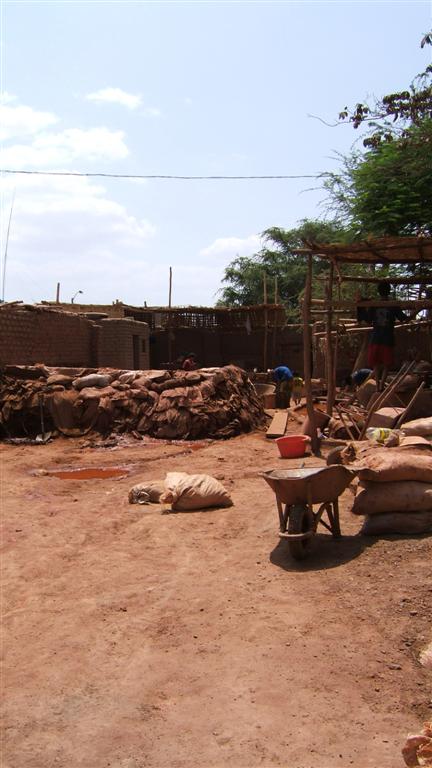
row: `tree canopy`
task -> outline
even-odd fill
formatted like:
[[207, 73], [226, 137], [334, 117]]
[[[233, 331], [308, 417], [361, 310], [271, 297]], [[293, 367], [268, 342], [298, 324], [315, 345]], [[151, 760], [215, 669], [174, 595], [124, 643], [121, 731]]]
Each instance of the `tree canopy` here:
[[[385, 142], [390, 142], [406, 134], [411, 126], [420, 126], [423, 121], [432, 119], [432, 63], [424, 71], [417, 75], [407, 89], [385, 95], [375, 100], [373, 104], [357, 103], [353, 109], [346, 107], [340, 112], [339, 117], [340, 121], [348, 121], [356, 129], [365, 123], [368, 125], [369, 131], [363, 141], [364, 147], [376, 147]], [[421, 48], [432, 44], [432, 32], [428, 32], [423, 37], [420, 44]]]
[[[364, 153], [354, 151], [342, 158], [341, 172], [328, 175], [324, 185], [329, 193], [330, 208], [346, 227], [350, 228], [356, 237], [391, 235], [432, 234], [432, 64], [414, 80], [409, 89], [386, 95], [376, 101], [373, 107], [360, 103], [350, 112], [346, 107], [340, 115], [341, 119], [350, 121], [355, 129], [366, 122], [370, 130], [363, 142], [366, 149]], [[422, 46], [432, 43], [432, 33], [423, 36]]]
[[[342, 241], [347, 237], [347, 233], [338, 223], [307, 220], [303, 220], [296, 229], [286, 230], [279, 227], [272, 227], [262, 233], [264, 245], [261, 251], [249, 257], [238, 257], [226, 268], [223, 281], [226, 285], [221, 291], [221, 297], [218, 304], [235, 306], [261, 304], [264, 297], [263, 291], [264, 275], [266, 274], [268, 302], [273, 303], [275, 296], [275, 286], [277, 277], [277, 299], [286, 306], [290, 319], [297, 319], [300, 298], [304, 288], [306, 272], [306, 260], [304, 255], [299, 254], [294, 251], [304, 247], [304, 240], [316, 240], [322, 242]], [[327, 270], [327, 264], [317, 264], [317, 272]]]
[[[277, 277], [278, 299], [287, 306], [288, 317], [293, 320], [298, 318], [299, 300], [303, 292], [306, 270], [305, 257], [294, 252], [306, 241], [325, 242], [343, 242], [373, 236], [432, 235], [432, 65], [429, 65], [406, 89], [383, 96], [371, 106], [359, 102], [351, 111], [346, 106], [339, 116], [341, 120], [350, 122], [355, 129], [366, 124], [369, 130], [363, 141], [364, 150], [355, 150], [341, 158], [340, 172], [324, 174], [324, 187], [328, 196], [328, 206], [332, 221], [302, 220], [295, 229], [286, 230], [279, 227], [272, 227], [263, 232], [263, 249], [249, 258], [237, 256], [225, 270], [219, 305], [247, 305], [263, 303], [263, 277], [266, 273], [269, 301], [273, 300], [275, 291], [274, 286]], [[432, 32], [423, 36], [421, 47], [432, 44]], [[327, 265], [317, 261], [315, 273], [327, 270]], [[363, 274], [366, 267], [359, 266], [344, 270]], [[318, 296], [323, 283], [317, 282], [314, 288]]]
[[421, 124], [412, 126], [398, 139], [378, 144], [364, 154], [354, 153], [343, 159], [342, 171], [328, 176], [325, 185], [330, 194], [331, 208], [356, 237], [375, 236], [397, 236], [423, 234], [432, 235], [432, 119], [424, 119]]

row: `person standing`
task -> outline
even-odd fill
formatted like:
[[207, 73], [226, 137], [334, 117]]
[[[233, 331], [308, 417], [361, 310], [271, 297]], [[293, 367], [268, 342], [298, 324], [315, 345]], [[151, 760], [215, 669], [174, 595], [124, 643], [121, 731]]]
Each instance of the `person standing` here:
[[[399, 307], [392, 305], [389, 301], [389, 306], [373, 307], [357, 307], [357, 320], [371, 323], [372, 329], [368, 349], [368, 366], [373, 370], [376, 383], [377, 391], [383, 391], [388, 373], [394, 361], [394, 331], [395, 321], [408, 322], [409, 317], [405, 315]], [[388, 302], [391, 290], [391, 284], [382, 280], [378, 285], [378, 294], [383, 301]]]
[[300, 404], [303, 392], [304, 385], [304, 381], [302, 377], [295, 371], [293, 371], [292, 397], [296, 405]]

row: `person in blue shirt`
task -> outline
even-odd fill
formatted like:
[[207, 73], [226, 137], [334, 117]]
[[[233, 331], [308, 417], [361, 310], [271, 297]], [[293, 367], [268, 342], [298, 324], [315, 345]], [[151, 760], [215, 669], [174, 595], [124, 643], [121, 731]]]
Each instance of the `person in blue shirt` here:
[[345, 382], [346, 387], [351, 387], [353, 386], [358, 387], [366, 381], [372, 373], [372, 368], [362, 368], [352, 373], [346, 377]]
[[293, 383], [293, 372], [286, 366], [281, 365], [273, 369], [273, 378], [276, 383], [276, 406], [282, 408], [288, 408], [290, 405]]

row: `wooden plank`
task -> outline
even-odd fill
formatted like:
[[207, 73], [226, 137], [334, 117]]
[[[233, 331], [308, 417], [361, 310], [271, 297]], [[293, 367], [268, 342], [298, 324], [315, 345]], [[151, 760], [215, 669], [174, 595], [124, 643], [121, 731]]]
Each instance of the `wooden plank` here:
[[284, 436], [286, 428], [288, 417], [288, 411], [277, 411], [273, 417], [272, 421], [270, 425], [267, 430], [266, 437], [269, 438], [276, 438]]
[[[432, 274], [415, 277], [411, 276], [403, 276], [405, 277], [387, 275], [379, 277], [361, 276], [345, 275], [341, 275], [342, 282], [351, 282], [370, 283], [374, 284], [382, 282], [386, 282], [397, 285], [420, 285], [425, 284], [427, 285], [432, 282]], [[315, 279], [324, 283], [328, 278], [317, 276]]]

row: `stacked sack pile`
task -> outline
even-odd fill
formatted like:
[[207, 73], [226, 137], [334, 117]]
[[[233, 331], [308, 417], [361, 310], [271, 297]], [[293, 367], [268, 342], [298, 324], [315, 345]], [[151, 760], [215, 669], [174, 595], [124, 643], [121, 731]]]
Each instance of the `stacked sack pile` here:
[[[395, 534], [414, 534], [432, 532], [432, 452], [430, 444], [422, 438], [408, 438], [404, 445], [403, 439], [401, 446], [390, 448], [366, 446], [363, 450], [357, 453], [355, 466], [358, 474], [359, 484], [352, 510], [354, 514], [366, 517], [361, 532], [367, 535]], [[417, 446], [412, 444], [417, 441]]]
[[103, 434], [114, 432], [136, 432], [166, 439], [226, 438], [254, 429], [263, 424], [265, 417], [262, 404], [246, 372], [234, 366], [202, 369], [190, 372], [178, 371], [122, 371], [110, 369], [56, 369], [39, 366], [9, 366], [4, 370], [0, 383], [0, 424], [4, 436], [25, 434], [40, 433], [42, 415], [45, 430], [53, 429], [67, 436], [81, 436], [93, 431]]

